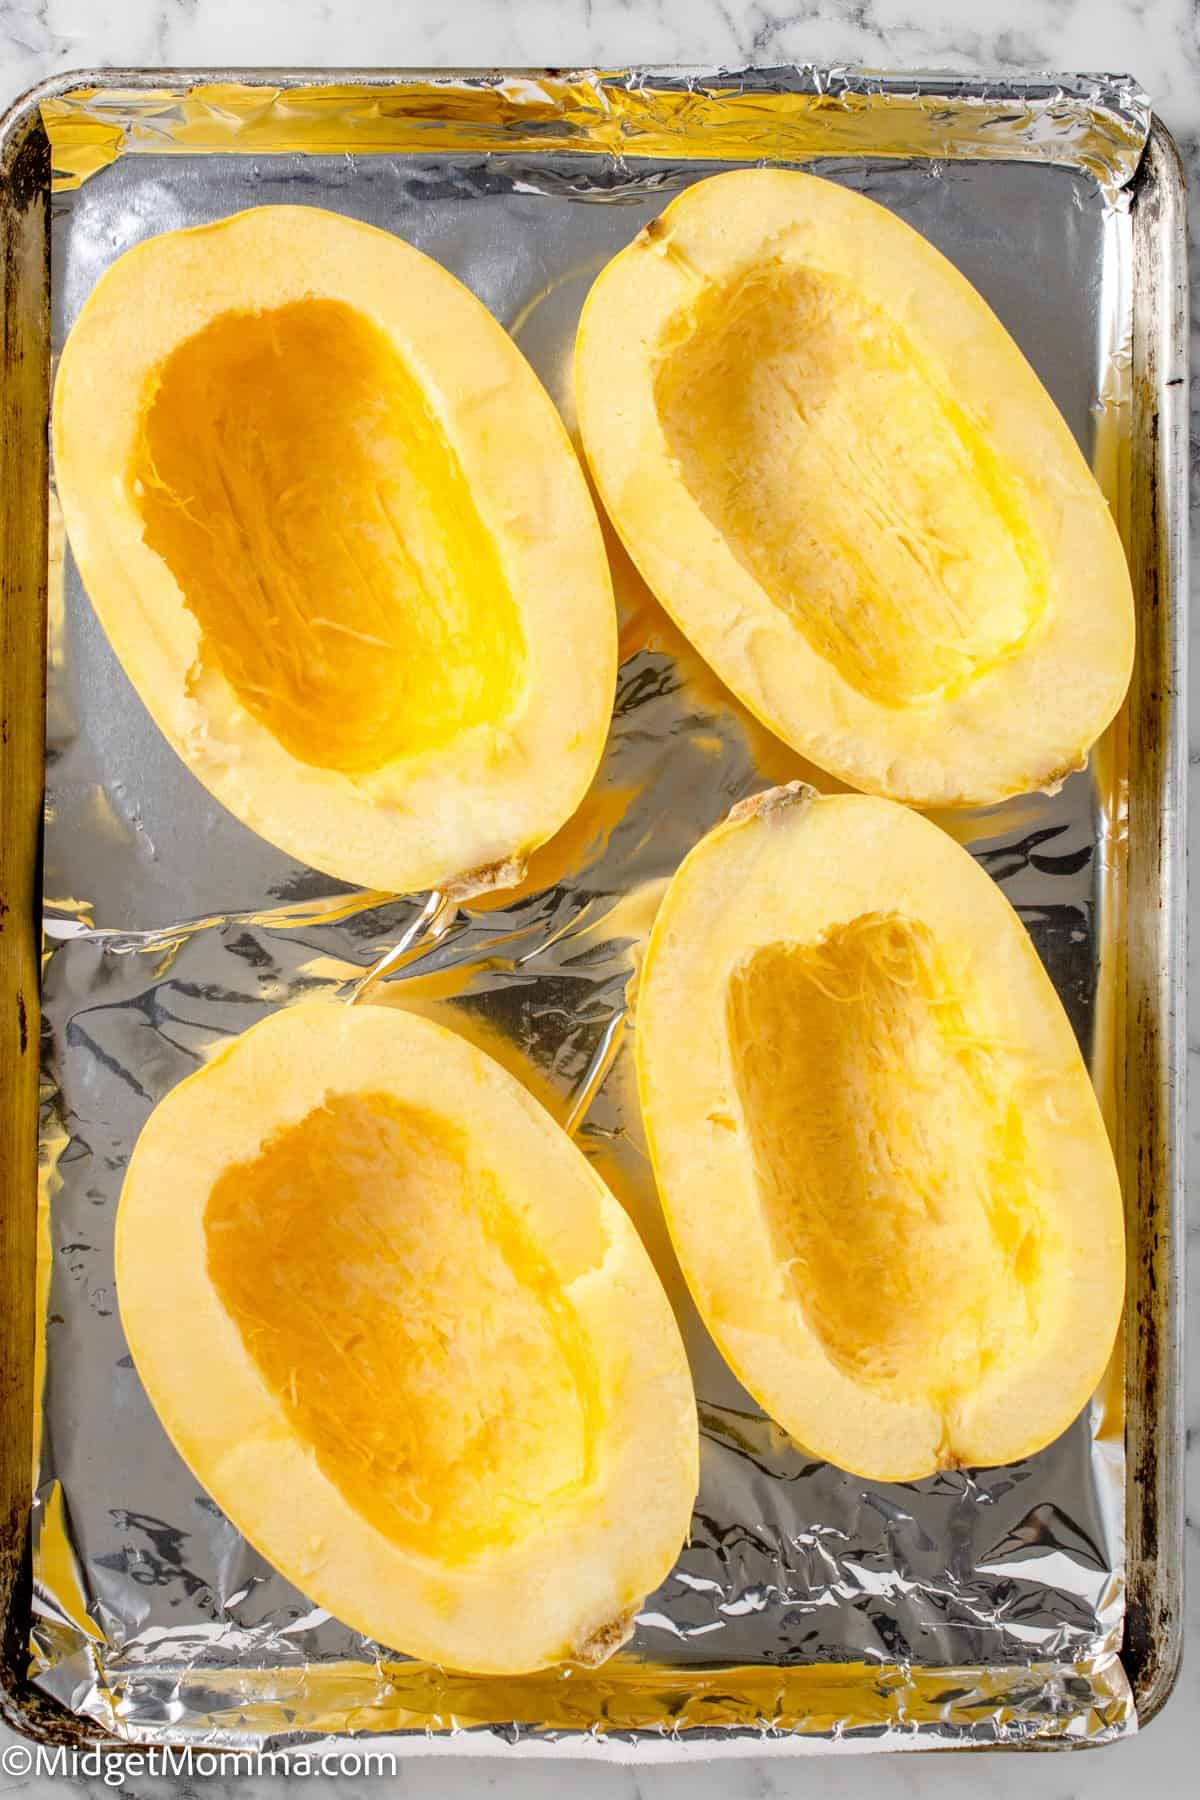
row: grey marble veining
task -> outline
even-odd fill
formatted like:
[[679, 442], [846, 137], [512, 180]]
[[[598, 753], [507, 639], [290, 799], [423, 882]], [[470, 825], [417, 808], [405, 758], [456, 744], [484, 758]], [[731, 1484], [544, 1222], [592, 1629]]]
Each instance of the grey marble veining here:
[[[804, 0], [776, 5], [754, 0], [360, 0], [348, 7], [333, 0], [0, 0], [0, 102], [56, 71], [97, 64], [385, 66], [665, 62], [724, 64], [846, 60], [888, 67], [919, 66], [975, 70], [1128, 69], [1139, 77], [1181, 147], [1195, 192], [1200, 191], [1200, 7], [1195, 0]], [[1029, 1757], [895, 1756], [884, 1759], [758, 1760], [632, 1770], [593, 1764], [413, 1760], [388, 1787], [412, 1800], [542, 1800], [569, 1790], [573, 1800], [763, 1800], [807, 1790], [830, 1796], [1018, 1795], [1061, 1800], [1115, 1800], [1139, 1784], [1166, 1800], [1195, 1791], [1198, 1778], [1193, 1740], [1200, 1712], [1200, 1341], [1193, 1331], [1188, 1421], [1190, 1603], [1187, 1654], [1179, 1691], [1145, 1735], [1095, 1753]], [[1190, 984], [1189, 1313], [1194, 1323], [1200, 1300], [1200, 1010], [1195, 979]], [[63, 1800], [67, 1783], [0, 1767], [0, 1793]], [[1188, 838], [1200, 842], [1200, 709], [1193, 709]], [[282, 1783], [239, 1779], [201, 1784], [214, 1800], [247, 1800]], [[364, 1783], [351, 1777], [306, 1782], [316, 1800], [361, 1792]], [[147, 1797], [181, 1790], [176, 1782], [137, 1777], [127, 1790]], [[1200, 370], [1200, 319], [1193, 319], [1193, 367]], [[111, 1791], [99, 1779], [72, 1785], [98, 1795]], [[1200, 677], [1200, 636], [1193, 625], [1193, 668]], [[1193, 479], [1193, 519], [1200, 523], [1200, 480]], [[1193, 446], [1200, 442], [1200, 406], [1193, 402]], [[1193, 238], [1200, 242], [1200, 210], [1193, 200]], [[15, 1743], [0, 1727], [0, 1752]]]

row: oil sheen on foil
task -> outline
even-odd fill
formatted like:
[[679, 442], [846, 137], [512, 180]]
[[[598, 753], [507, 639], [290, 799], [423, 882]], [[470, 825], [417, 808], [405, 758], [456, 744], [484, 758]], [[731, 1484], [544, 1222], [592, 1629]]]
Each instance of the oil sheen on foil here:
[[[696, 839], [747, 794], [796, 777], [831, 785], [741, 709], [674, 629], [609, 534], [622, 629], [619, 683], [606, 759], [579, 813], [531, 861], [521, 886], [469, 904], [355, 891], [288, 859], [214, 803], [156, 732], [92, 614], [59, 530], [52, 561], [47, 751], [41, 1233], [43, 1405], [36, 1471], [34, 1669], [41, 1687], [122, 1737], [260, 1747], [361, 1731], [462, 1749], [540, 1740], [627, 1755], [766, 1749], [1105, 1738], [1134, 1728], [1121, 1664], [1123, 1439], [1120, 1370], [1064, 1437], [1027, 1462], [896, 1485], [868, 1482], [811, 1459], [763, 1416], [716, 1354], [687, 1299], [662, 1226], [637, 1110], [631, 1054], [638, 961], [665, 882]], [[420, 1008], [450, 1023], [520, 1073], [627, 1205], [670, 1286], [689, 1344], [700, 1407], [703, 1475], [690, 1540], [668, 1582], [645, 1602], [632, 1644], [602, 1670], [487, 1681], [438, 1671], [359, 1638], [287, 1584], [235, 1531], [176, 1456], [144, 1396], [121, 1334], [113, 1281], [112, 1226], [124, 1168], [139, 1129], [161, 1095], [264, 1013], [314, 991]], [[948, 255], [984, 294], [1043, 377], [1121, 514], [1120, 468], [1128, 427], [1128, 182], [1149, 122], [1133, 85], [1102, 79], [1027, 90], [804, 70], [715, 77], [426, 78], [396, 87], [162, 89], [71, 95], [46, 107], [58, 178], [52, 234], [55, 351], [100, 273], [144, 237], [269, 202], [315, 203], [399, 232], [462, 278], [518, 340], [573, 427], [570, 373], [575, 322], [593, 276], [680, 188], [735, 159], [807, 164], [893, 208]], [[1120, 1128], [1115, 1039], [1124, 811], [1120, 725], [1060, 792], [941, 819], [998, 879], [1032, 934], [1083, 1043], [1111, 1123]]]

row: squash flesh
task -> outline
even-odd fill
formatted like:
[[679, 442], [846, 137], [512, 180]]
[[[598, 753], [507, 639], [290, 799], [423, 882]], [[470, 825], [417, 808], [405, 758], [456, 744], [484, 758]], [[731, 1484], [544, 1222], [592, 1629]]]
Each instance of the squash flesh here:
[[134, 244], [99, 279], [72, 326], [54, 379], [54, 472], [73, 556], [99, 621], [140, 700], [186, 766], [234, 816], [292, 858], [353, 884], [395, 892], [486, 889], [561, 828], [589, 788], [607, 736], [616, 674], [616, 619], [602, 536], [576, 455], [553, 403], [513, 340], [475, 296], [434, 260], [390, 233], [310, 206], [266, 206]]
[[200, 664], [215, 663], [247, 709], [295, 759], [346, 774], [368, 771], [446, 744], [473, 725], [501, 722], [518, 697], [524, 656], [520, 621], [490, 533], [485, 529], [458, 460], [402, 357], [370, 318], [341, 301], [312, 297], [256, 313], [224, 312], [173, 349], [150, 382], [130, 474], [148, 545], [167, 564], [202, 632]]
[[754, 951], [730, 977], [727, 1010], [730, 1048], [776, 1255], [827, 1354], [852, 1378], [886, 1394], [913, 1388], [928, 1394], [944, 1413], [990, 1369], [1014, 1355], [1036, 1325], [1041, 1220], [1037, 1176], [1014, 1097], [1027, 1070], [989, 1034], [961, 972], [952, 979], [933, 933], [923, 922], [874, 913], [838, 926], [817, 944], [773, 943]]
[[821, 797], [796, 782], [743, 803], [688, 854], [661, 901], [643, 967], [635, 1017], [638, 1082], [651, 1159], [679, 1262], [701, 1315], [732, 1368], [761, 1407], [812, 1453], [866, 1478], [908, 1482], [946, 1468], [1014, 1463], [1049, 1443], [1071, 1424], [1101, 1381], [1117, 1332], [1124, 1289], [1123, 1210], [1119, 1183], [1101, 1112], [1071, 1026], [1023, 925], [987, 872], [941, 828], [895, 802], [851, 794]]
[[627, 1215], [579, 1149], [509, 1071], [447, 1027], [393, 1005], [347, 1004], [305, 1000], [263, 1018], [166, 1095], [146, 1123], [129, 1162], [116, 1221], [115, 1267], [122, 1326], [148, 1396], [180, 1455], [237, 1529], [300, 1590], [355, 1630], [405, 1654], [473, 1673], [518, 1673], [570, 1659], [597, 1663], [624, 1643], [642, 1599], [666, 1578], [689, 1526], [698, 1478], [698, 1424], [686, 1353], [665, 1291]]
[[1022, 484], [893, 315], [827, 272], [766, 263], [704, 288], [697, 302], [668, 322], [655, 372], [655, 397], [667, 443], [695, 500], [763, 590], [851, 686], [881, 705], [898, 708], [956, 690], [1022, 645], [1047, 602], [1047, 571], [1026, 511]]
[[921, 807], [988, 805], [1025, 790], [1054, 788], [1077, 767], [1120, 707], [1133, 665], [1134, 619], [1129, 573], [1113, 515], [1061, 413], [984, 299], [932, 245], [892, 212], [830, 180], [800, 171], [759, 168], [714, 174], [688, 187], [599, 273], [583, 308], [576, 345], [575, 383], [580, 432], [597, 491], [641, 576], [696, 650], [755, 717], [808, 760], [848, 785]]
[[395, 1544], [455, 1566], [489, 1547], [511, 1543], [544, 1520], [546, 1505], [566, 1505], [592, 1478], [597, 1399], [587, 1349], [571, 1306], [490, 1171], [472, 1165], [463, 1136], [449, 1122], [379, 1094], [338, 1095], [268, 1140], [255, 1160], [224, 1171], [204, 1210], [209, 1274], [250, 1355], [326, 1474], [353, 1508]]

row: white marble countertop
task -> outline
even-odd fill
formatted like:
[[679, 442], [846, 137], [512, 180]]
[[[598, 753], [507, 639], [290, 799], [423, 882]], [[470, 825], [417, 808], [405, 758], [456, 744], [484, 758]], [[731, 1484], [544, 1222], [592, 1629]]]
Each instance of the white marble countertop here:
[[[47, 75], [90, 65], [616, 65], [652, 62], [702, 64], [851, 61], [886, 67], [918, 66], [986, 71], [1087, 70], [1130, 71], [1140, 79], [1183, 150], [1195, 193], [1200, 192], [1200, 9], [1195, 0], [828, 0], [434, 0], [179, 0], [0, 0], [0, 104]], [[632, 1770], [589, 1763], [415, 1760], [382, 1786], [415, 1800], [425, 1796], [537, 1800], [568, 1790], [575, 1800], [734, 1800], [815, 1790], [824, 1795], [954, 1795], [1116, 1798], [1136, 1786], [1169, 1799], [1195, 1789], [1200, 1693], [1200, 1380], [1192, 1379], [1188, 1419], [1190, 1491], [1188, 1648], [1179, 1688], [1163, 1714], [1142, 1736], [1087, 1755], [965, 1757], [963, 1752], [914, 1757], [759, 1760]], [[1195, 1327], [1200, 1216], [1196, 1177], [1200, 1172], [1200, 1014], [1193, 980], [1189, 1066], [1193, 1096], [1190, 1142], [1190, 1309]], [[0, 1791], [45, 1800], [67, 1793], [67, 1782], [14, 1766], [0, 1769]], [[1189, 836], [1200, 833], [1200, 712], [1193, 710]], [[283, 1782], [239, 1779], [201, 1783], [214, 1800], [238, 1800]], [[313, 1800], [359, 1791], [365, 1784], [350, 1778], [313, 1780]], [[130, 1778], [128, 1791], [147, 1796], [181, 1791], [179, 1781]], [[1192, 1374], [1200, 1363], [1200, 1332], [1192, 1331]], [[0, 1752], [17, 1744], [0, 1728]], [[1193, 642], [1193, 667], [1200, 676], [1200, 643]]]

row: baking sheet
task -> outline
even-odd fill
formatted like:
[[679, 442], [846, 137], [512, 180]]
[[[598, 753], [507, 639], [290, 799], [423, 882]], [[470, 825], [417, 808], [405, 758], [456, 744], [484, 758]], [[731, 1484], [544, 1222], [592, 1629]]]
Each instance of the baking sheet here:
[[[305, 1731], [463, 1729], [450, 1743], [551, 1737], [567, 1744], [602, 1715], [613, 1734], [793, 1731], [814, 1743], [1012, 1740], [1045, 1733], [1097, 1739], [1133, 1728], [1121, 1665], [1123, 1456], [1119, 1369], [1089, 1413], [1045, 1453], [1009, 1468], [906, 1484], [870, 1484], [809, 1460], [760, 1415], [709, 1344], [672, 1265], [645, 1156], [631, 1077], [630, 983], [663, 883], [694, 840], [746, 794], [797, 775], [830, 785], [750, 720], [681, 640], [614, 546], [624, 654], [608, 755], [585, 805], [514, 893], [456, 910], [412, 898], [359, 894], [289, 861], [214, 804], [159, 737], [108, 648], [67, 555], [53, 560], [48, 718], [43, 1097], [44, 1402], [35, 1506], [35, 1680], [121, 1736], [257, 1743]], [[631, 1649], [587, 1685], [554, 1678], [483, 1684], [402, 1663], [315, 1610], [245, 1545], [184, 1469], [154, 1419], [126, 1354], [112, 1290], [111, 1225], [125, 1161], [151, 1105], [226, 1036], [304, 991], [352, 988], [385, 961], [371, 1000], [428, 1007], [519, 1069], [616, 1189], [648, 1240], [684, 1319], [701, 1404], [702, 1480], [692, 1539], [668, 1583], [646, 1602]], [[465, 280], [518, 339], [572, 424], [568, 373], [575, 320], [593, 274], [682, 186], [721, 166], [688, 148], [675, 157], [521, 147], [242, 152], [171, 142], [160, 104], [155, 145], [126, 133], [86, 179], [55, 196], [53, 228], [54, 350], [102, 269], [141, 237], [269, 201], [310, 201], [399, 231]], [[984, 293], [1042, 375], [1119, 508], [1129, 422], [1130, 234], [1123, 189], [1148, 118], [1134, 90], [1120, 83], [1059, 103], [1054, 150], [1079, 164], [1018, 155], [1014, 145], [1045, 142], [1047, 114], [998, 105], [992, 160], [973, 97], [939, 97], [943, 112], [968, 110], [972, 132], [943, 130], [945, 153], [823, 155], [819, 171], [892, 206], [945, 251]], [[1070, 1012], [1115, 1126], [1119, 1121], [1116, 1012], [1124, 796], [1120, 731], [1060, 793], [946, 820], [1001, 882], [1028, 925]], [[239, 116], [225, 95], [220, 118], [233, 141]], [[176, 106], [185, 138], [198, 113]]]

